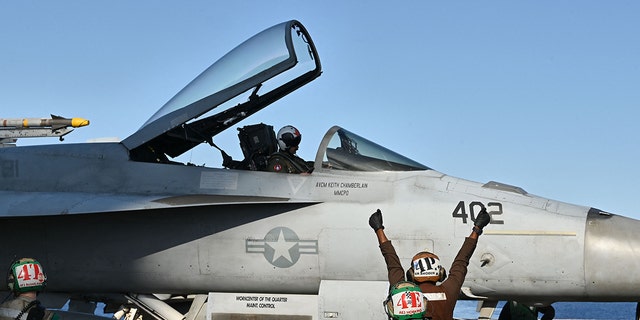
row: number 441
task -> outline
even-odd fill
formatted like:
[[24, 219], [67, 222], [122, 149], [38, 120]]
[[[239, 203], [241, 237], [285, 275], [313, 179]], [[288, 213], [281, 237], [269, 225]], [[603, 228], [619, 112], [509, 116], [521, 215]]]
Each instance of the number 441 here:
[[[452, 215], [454, 218], [458, 218], [462, 219], [463, 223], [466, 224], [469, 217], [473, 223], [476, 219], [476, 214], [480, 212], [482, 208], [486, 208], [483, 203], [475, 201], [469, 203], [468, 207], [466, 206], [464, 201], [460, 201], [453, 211]], [[495, 202], [489, 202], [486, 206], [487, 212], [491, 217], [491, 224], [504, 224], [504, 220], [500, 220], [495, 216], [500, 216], [503, 212], [503, 208], [501, 203]]]

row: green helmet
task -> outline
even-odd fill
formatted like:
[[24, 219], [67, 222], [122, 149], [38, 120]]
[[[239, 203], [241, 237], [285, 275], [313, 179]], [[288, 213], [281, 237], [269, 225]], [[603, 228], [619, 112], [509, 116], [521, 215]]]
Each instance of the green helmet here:
[[7, 278], [7, 284], [9, 289], [16, 294], [19, 293], [33, 291], [42, 291], [46, 285], [46, 281], [47, 279], [43, 269], [39, 262], [31, 258], [23, 258], [13, 262], [9, 270]]
[[384, 301], [385, 311], [390, 319], [404, 320], [409, 319], [426, 319], [427, 298], [425, 298], [418, 285], [414, 283], [406, 281], [400, 281], [389, 289], [389, 294], [386, 300]]

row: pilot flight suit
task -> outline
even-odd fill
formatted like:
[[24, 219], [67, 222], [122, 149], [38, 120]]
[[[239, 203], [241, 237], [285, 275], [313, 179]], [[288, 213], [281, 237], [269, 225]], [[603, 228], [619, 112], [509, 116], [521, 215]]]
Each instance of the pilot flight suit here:
[[[30, 312], [34, 316], [40, 310], [42, 317], [36, 317], [33, 319], [54, 320], [62, 319], [60, 316], [48, 310], [46, 310], [37, 303], [33, 303], [30, 307], [29, 304], [35, 301], [28, 297], [18, 296], [11, 300], [5, 302], [0, 305], [0, 320], [13, 320], [15, 319], [26, 320]], [[16, 317], [20, 316], [20, 318]]]
[[313, 169], [312, 165], [296, 155], [288, 152], [279, 151], [274, 153], [269, 157], [267, 166], [267, 170], [271, 172], [296, 173], [310, 173]]
[[[477, 240], [467, 237], [454, 260], [447, 278], [439, 285], [429, 282], [417, 283], [427, 299], [427, 316], [434, 320], [449, 320], [453, 319], [453, 312], [462, 286], [466, 276], [468, 263], [477, 245]], [[405, 273], [391, 241], [387, 241], [379, 245], [388, 270], [388, 278], [391, 285], [396, 283], [405, 279]]]

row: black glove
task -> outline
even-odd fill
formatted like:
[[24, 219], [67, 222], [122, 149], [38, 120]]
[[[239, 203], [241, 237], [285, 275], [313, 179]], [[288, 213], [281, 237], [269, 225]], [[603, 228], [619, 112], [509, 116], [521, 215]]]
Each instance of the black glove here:
[[485, 228], [484, 227], [490, 223], [491, 219], [490, 215], [487, 213], [486, 208], [483, 207], [476, 218], [474, 225], [475, 226], [481, 229]]
[[379, 208], [378, 210], [371, 215], [369, 219], [369, 224], [374, 231], [376, 231], [379, 229], [384, 229], [383, 222], [382, 213]]
[[231, 168], [233, 165], [233, 161], [232, 157], [227, 154], [226, 152], [222, 151], [221, 152], [223, 159], [223, 164], [222, 162], [223, 167], [227, 168]]

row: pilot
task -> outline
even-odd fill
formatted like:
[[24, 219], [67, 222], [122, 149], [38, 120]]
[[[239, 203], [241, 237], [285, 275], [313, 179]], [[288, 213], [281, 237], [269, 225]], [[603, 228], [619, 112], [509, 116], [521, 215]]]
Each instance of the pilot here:
[[3, 302], [0, 306], [0, 320], [12, 320], [16, 319], [25, 320], [29, 319], [46, 320], [57, 320], [62, 318], [60, 316], [44, 308], [36, 298], [39, 291], [43, 290], [46, 285], [47, 278], [42, 267], [39, 262], [31, 258], [23, 258], [13, 262], [8, 270], [7, 281], [8, 288], [14, 295], [13, 299]]
[[288, 125], [283, 127], [278, 131], [277, 136], [279, 151], [270, 155], [268, 161], [267, 170], [273, 172], [296, 173], [311, 173], [313, 170], [313, 163], [304, 160], [296, 155], [301, 139], [301, 134], [298, 129], [290, 125]]
[[[428, 301], [426, 314], [428, 318], [442, 320], [453, 320], [453, 312], [462, 286], [466, 276], [468, 263], [476, 247], [478, 238], [482, 233], [483, 228], [490, 222], [490, 216], [484, 207], [477, 216], [471, 233], [465, 240], [453, 262], [448, 276], [437, 255], [425, 251], [417, 253], [412, 259], [411, 265], [406, 274], [407, 280], [416, 283], [424, 294]], [[388, 269], [388, 279], [391, 286], [405, 280], [405, 273], [391, 241], [385, 235], [381, 210], [378, 210], [369, 217], [369, 224], [376, 234], [381, 251]]]

